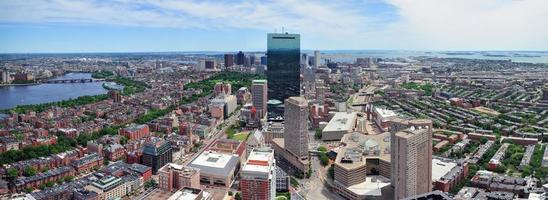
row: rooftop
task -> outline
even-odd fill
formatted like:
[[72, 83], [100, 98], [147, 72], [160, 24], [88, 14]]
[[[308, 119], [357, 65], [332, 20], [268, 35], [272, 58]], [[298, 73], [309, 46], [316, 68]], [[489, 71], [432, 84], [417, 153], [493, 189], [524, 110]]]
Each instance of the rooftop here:
[[379, 114], [381, 118], [387, 118], [395, 116], [397, 116], [397, 115], [394, 111], [386, 109], [381, 109], [383, 108], [374, 107], [375, 111]]
[[457, 166], [457, 163], [449, 161], [450, 160], [441, 160], [437, 158], [434, 158], [432, 161], [432, 180], [435, 181], [440, 180], [441, 177], [450, 172], [453, 167]]
[[361, 196], [379, 196], [383, 195], [381, 190], [382, 188], [390, 185], [390, 179], [386, 178], [382, 176], [368, 176], [364, 182], [348, 187], [348, 191], [349, 190]]
[[390, 160], [390, 133], [386, 132], [381, 134], [373, 135], [367, 135], [356, 132], [345, 134], [341, 140], [341, 144], [344, 144], [345, 146], [339, 150], [335, 163], [336, 163], [343, 167], [347, 168], [351, 168], [358, 167], [364, 164], [367, 158], [376, 158], [388, 161]]
[[323, 132], [340, 131], [351, 131], [355, 124], [356, 116], [357, 118], [357, 113], [355, 112], [337, 112], [329, 122], [325, 128], [324, 127]]
[[213, 174], [221, 176], [225, 176], [229, 174], [236, 166], [239, 160], [239, 157], [235, 155], [231, 155], [223, 154], [215, 152], [204, 152], [192, 161], [188, 166], [200, 169], [201, 173]]
[[186, 187], [179, 190], [169, 197], [168, 200], [194, 200], [198, 199], [198, 198], [201, 194], [203, 198], [199, 198], [202, 199], [206, 199], [208, 198], [206, 197], [211, 195], [207, 192], [203, 191], [200, 189], [186, 188]]
[[247, 161], [243, 167], [242, 168], [242, 173], [251, 172], [268, 173], [270, 172], [272, 167], [273, 167], [274, 157], [274, 153], [272, 149], [268, 148], [260, 148], [258, 149], [253, 149], [253, 150], [250, 154]]

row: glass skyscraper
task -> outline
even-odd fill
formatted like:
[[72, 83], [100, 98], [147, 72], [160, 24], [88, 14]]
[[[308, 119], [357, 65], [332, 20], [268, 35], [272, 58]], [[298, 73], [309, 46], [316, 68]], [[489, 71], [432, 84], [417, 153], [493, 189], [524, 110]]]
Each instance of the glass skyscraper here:
[[283, 116], [283, 104], [284, 100], [292, 96], [300, 96], [300, 34], [276, 33], [269, 33], [267, 43], [267, 70], [268, 92], [269, 103], [268, 104], [269, 118]]

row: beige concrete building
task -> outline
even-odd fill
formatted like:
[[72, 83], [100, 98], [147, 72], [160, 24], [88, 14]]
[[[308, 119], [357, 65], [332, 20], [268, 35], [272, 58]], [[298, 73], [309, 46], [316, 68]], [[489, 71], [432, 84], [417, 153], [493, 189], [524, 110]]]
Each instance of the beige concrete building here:
[[284, 140], [285, 148], [290, 152], [299, 157], [304, 159], [308, 159], [308, 143], [309, 139], [308, 128], [308, 104], [307, 100], [303, 97], [290, 97], [285, 100], [284, 125]]
[[173, 163], [169, 163], [163, 167], [159, 169], [158, 173], [159, 177], [159, 188], [163, 190], [169, 191], [171, 192], [185, 187], [190, 188], [200, 188], [200, 173], [199, 169], [184, 166]]
[[[396, 199], [400, 199], [425, 193], [431, 192], [432, 188], [432, 120], [411, 120], [409, 121], [398, 121], [396, 126], [392, 126], [391, 134], [392, 172], [391, 181], [394, 188], [394, 195]], [[405, 126], [407, 128], [402, 130]]]
[[356, 112], [337, 112], [322, 131], [322, 141], [340, 141], [344, 134], [352, 132], [356, 126], [357, 114]]
[[376, 135], [367, 135], [356, 132], [344, 134], [341, 140], [342, 147], [339, 151], [335, 160], [334, 167], [334, 185], [335, 192], [347, 199], [380, 199], [384, 196], [390, 183], [390, 132]]
[[274, 150], [275, 155], [281, 159], [282, 160], [279, 161], [288, 163], [290, 170], [289, 173], [291, 173], [291, 171], [298, 173], [306, 174], [309, 170], [310, 166], [310, 161], [308, 157], [302, 158], [297, 156], [292, 153], [286, 148], [285, 149], [284, 139], [282, 138], [274, 138], [271, 143], [272, 147]]

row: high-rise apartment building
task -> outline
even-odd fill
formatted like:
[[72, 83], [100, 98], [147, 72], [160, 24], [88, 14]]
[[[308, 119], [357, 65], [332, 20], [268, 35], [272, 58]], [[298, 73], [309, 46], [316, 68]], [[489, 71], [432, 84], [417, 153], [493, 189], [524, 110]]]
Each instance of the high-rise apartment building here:
[[[277, 100], [277, 102], [283, 102], [288, 98], [292, 96], [300, 96], [300, 34], [276, 33], [271, 33], [266, 36], [268, 37], [267, 44], [267, 64], [268, 98], [271, 100]], [[268, 109], [272, 116], [283, 116], [283, 109]]]
[[172, 162], [172, 148], [169, 142], [161, 138], [151, 137], [145, 142], [143, 147], [142, 164], [151, 167], [153, 174], [157, 173], [158, 169], [162, 167], [168, 163]]
[[224, 63], [225, 67], [230, 67], [234, 65], [234, 55], [232, 54], [225, 54], [224, 57]]
[[303, 158], [308, 157], [308, 143], [309, 139], [308, 128], [308, 104], [307, 100], [303, 97], [290, 97], [285, 100], [285, 109], [284, 113], [285, 120], [284, 127], [284, 141], [285, 147], [288, 151], [292, 153], [298, 157]]
[[255, 108], [256, 109], [258, 114], [259, 114], [259, 118], [263, 118], [266, 115], [267, 111], [267, 101], [268, 85], [266, 80], [253, 80], [251, 88], [252, 96], [252, 104]]
[[10, 81], [10, 79], [8, 71], [0, 71], [1, 75], [0, 83], [9, 83]]
[[432, 120], [411, 120], [403, 123], [400, 128], [405, 126], [408, 128], [401, 130], [394, 129], [391, 135], [391, 181], [394, 188], [394, 193], [395, 199], [400, 199], [425, 193], [430, 192], [432, 188]]
[[242, 199], [247, 200], [270, 200], [275, 199], [276, 189], [276, 162], [274, 158], [274, 150], [270, 148], [267, 147], [263, 148], [254, 148], [251, 152], [246, 163], [242, 167], [240, 184], [242, 192]]

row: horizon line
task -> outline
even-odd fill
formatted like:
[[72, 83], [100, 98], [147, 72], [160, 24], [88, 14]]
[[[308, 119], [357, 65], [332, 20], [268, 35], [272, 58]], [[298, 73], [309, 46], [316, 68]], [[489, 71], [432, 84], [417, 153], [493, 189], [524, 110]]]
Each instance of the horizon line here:
[[[263, 53], [267, 50], [237, 50], [233, 51], [219, 50], [175, 50], [173, 51], [73, 51], [61, 52], [63, 51], [55, 52], [0, 52], [0, 55], [6, 55], [29, 54], [124, 54], [155, 53], [230, 53], [234, 52], [236, 53], [240, 51], [244, 52], [255, 53]], [[421, 50], [399, 49], [301, 49], [301, 51], [321, 51], [319, 52], [326, 51], [326, 52], [333, 51], [392, 51], [415, 52], [525, 52], [544, 53], [548, 53], [548, 50]]]

